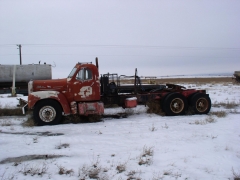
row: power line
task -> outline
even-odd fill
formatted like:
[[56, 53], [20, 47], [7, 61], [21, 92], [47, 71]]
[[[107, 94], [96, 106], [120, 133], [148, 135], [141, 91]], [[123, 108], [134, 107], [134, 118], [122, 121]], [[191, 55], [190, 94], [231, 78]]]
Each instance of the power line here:
[[[23, 46], [32, 47], [42, 47], [55, 48], [60, 47], [58, 48], [64, 47], [62, 48], [69, 47], [93, 47], [112, 48], [150, 48], [155, 49], [153, 48], [160, 49], [184, 49], [203, 50], [240, 50], [240, 48], [236, 47], [207, 47], [181, 46], [168, 46], [150, 45], [117, 45], [91, 44], [22, 44]], [[15, 46], [15, 44], [0, 44], [0, 47], [8, 47]]]
[[[103, 57], [151, 57], [168, 58], [211, 58], [216, 59], [216, 58], [220, 59], [229, 58], [227, 59], [232, 59], [236, 58], [240, 59], [240, 55], [239, 57], [223, 56], [196, 56], [198, 55], [193, 56], [189, 55], [191, 56], [171, 55], [139, 55], [129, 54], [131, 55], [115, 54], [116, 55], [99, 54], [95, 55], [97, 54], [88, 55], [84, 54], [22, 54], [25, 56], [75, 56], [90, 57], [94, 56]], [[16, 56], [19, 54], [6, 54], [4, 55], [0, 55], [1, 56]]]

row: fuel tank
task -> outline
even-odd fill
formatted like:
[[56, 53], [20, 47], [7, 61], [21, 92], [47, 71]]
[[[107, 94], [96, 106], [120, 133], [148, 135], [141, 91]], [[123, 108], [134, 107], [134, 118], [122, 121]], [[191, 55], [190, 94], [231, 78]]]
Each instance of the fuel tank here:
[[[52, 79], [52, 72], [51, 65], [47, 64], [30, 64], [28, 65], [15, 65], [16, 66], [15, 75], [15, 79], [16, 83], [19, 82], [28, 82], [31, 80]], [[14, 65], [4, 65], [0, 65], [0, 83], [12, 82], [13, 81], [13, 77]]]

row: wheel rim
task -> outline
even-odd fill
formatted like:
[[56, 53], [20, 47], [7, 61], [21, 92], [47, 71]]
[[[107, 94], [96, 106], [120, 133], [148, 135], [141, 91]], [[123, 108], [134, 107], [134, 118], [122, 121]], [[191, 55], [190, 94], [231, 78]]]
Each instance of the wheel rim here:
[[54, 108], [50, 106], [45, 106], [41, 108], [39, 112], [39, 117], [40, 117], [42, 121], [46, 122], [50, 122], [54, 120], [56, 116], [56, 112]]
[[209, 106], [208, 103], [207, 99], [203, 98], [199, 98], [196, 102], [196, 108], [199, 112], [203, 112], [207, 110], [208, 106]]
[[183, 100], [179, 98], [176, 98], [172, 100], [170, 104], [170, 108], [172, 112], [178, 114], [176, 113], [181, 113], [182, 112], [184, 108], [184, 104]]

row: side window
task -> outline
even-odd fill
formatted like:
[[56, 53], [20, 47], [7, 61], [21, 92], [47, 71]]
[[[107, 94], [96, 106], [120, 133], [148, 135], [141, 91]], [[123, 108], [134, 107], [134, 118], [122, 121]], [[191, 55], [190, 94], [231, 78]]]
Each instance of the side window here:
[[77, 80], [84, 80], [84, 69], [81, 69], [78, 73], [76, 77]]
[[91, 80], [92, 78], [92, 71], [89, 69], [84, 69], [86, 68], [82, 69], [78, 72], [78, 73], [76, 77], [77, 80]]
[[92, 79], [92, 71], [88, 69], [85, 69], [85, 78], [83, 79], [88, 80]]

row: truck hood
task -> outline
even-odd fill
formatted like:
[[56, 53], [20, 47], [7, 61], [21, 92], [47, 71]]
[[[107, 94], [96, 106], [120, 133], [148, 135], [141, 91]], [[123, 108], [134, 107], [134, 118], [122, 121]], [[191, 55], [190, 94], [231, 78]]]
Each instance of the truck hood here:
[[63, 91], [67, 91], [67, 79], [65, 78], [66, 79], [61, 79], [45, 80], [35, 80], [31, 83], [33, 83], [33, 92], [38, 91], [59, 91], [59, 92]]

